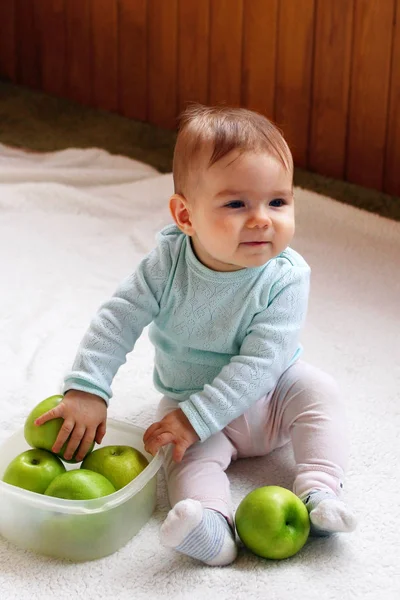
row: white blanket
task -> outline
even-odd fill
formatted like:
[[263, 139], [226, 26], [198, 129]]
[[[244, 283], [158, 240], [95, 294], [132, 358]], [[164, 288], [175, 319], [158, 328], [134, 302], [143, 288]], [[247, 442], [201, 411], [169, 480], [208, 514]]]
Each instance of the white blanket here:
[[[74, 564], [26, 553], [0, 538], [0, 600], [99, 599], [242, 599], [291, 600], [301, 598], [394, 600], [400, 598], [400, 546], [399, 539], [400, 487], [399, 464], [400, 442], [400, 225], [306, 191], [296, 189], [297, 231], [293, 247], [303, 254], [313, 268], [311, 299], [307, 324], [302, 337], [306, 359], [334, 374], [344, 389], [352, 431], [351, 461], [344, 494], [359, 516], [359, 526], [355, 533], [310, 541], [297, 556], [282, 562], [264, 561], [243, 550], [230, 568], [208, 568], [158, 545], [158, 529], [168, 510], [164, 478], [159, 476], [158, 506], [151, 520], [132, 541], [114, 555], [95, 562]], [[123, 157], [113, 157], [100, 150], [69, 150], [48, 155], [26, 154], [0, 146], [0, 365], [1, 371], [0, 442], [22, 425], [29, 409], [42, 399], [59, 391], [64, 372], [70, 367], [78, 343], [95, 309], [110, 295], [121, 278], [135, 268], [142, 256], [152, 248], [157, 230], [170, 221], [167, 204], [172, 188], [171, 175], [159, 175], [151, 168]], [[145, 427], [152, 421], [159, 396], [152, 386], [152, 348], [145, 332], [115, 380], [110, 415]], [[253, 488], [270, 483], [291, 487], [294, 460], [289, 446], [268, 457], [238, 461], [229, 470], [235, 505]]]

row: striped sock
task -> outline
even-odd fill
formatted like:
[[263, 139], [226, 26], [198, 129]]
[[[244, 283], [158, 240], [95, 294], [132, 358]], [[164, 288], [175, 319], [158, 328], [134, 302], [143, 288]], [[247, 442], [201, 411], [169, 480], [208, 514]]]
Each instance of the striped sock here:
[[234, 561], [237, 555], [237, 548], [233, 533], [225, 517], [219, 512], [209, 509], [204, 509], [199, 501], [188, 499], [177, 503], [168, 515], [160, 530], [161, 543], [182, 553], [212, 566], [224, 566]]
[[309, 513], [311, 524], [310, 534], [317, 537], [324, 536], [328, 536], [334, 533], [345, 532], [352, 532], [356, 527], [356, 517], [349, 507], [336, 496], [333, 492], [326, 490], [313, 490], [301, 498]]

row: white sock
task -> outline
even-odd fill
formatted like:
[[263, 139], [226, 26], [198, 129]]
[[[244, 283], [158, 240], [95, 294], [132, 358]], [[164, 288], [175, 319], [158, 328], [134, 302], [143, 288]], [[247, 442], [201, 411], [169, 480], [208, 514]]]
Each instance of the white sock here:
[[356, 517], [350, 508], [335, 495], [331, 492], [326, 490], [314, 490], [301, 498], [307, 509], [310, 515], [311, 527], [310, 534], [316, 536], [325, 536], [341, 532], [352, 532], [356, 527]]
[[187, 499], [177, 503], [168, 514], [166, 519], [161, 527], [160, 534], [161, 543], [166, 546], [213, 566], [223, 566], [232, 563], [237, 555], [237, 547], [233, 533], [225, 517], [219, 512], [209, 509], [204, 509], [199, 500]]

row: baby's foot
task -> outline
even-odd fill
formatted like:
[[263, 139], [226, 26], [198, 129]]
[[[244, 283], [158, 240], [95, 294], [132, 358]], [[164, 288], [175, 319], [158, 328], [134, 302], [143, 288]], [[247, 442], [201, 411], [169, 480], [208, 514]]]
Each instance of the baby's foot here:
[[227, 565], [234, 561], [237, 555], [237, 548], [232, 530], [224, 516], [219, 512], [209, 509], [204, 509], [199, 501], [189, 499], [178, 502], [168, 514], [166, 519], [161, 527], [160, 534], [161, 543], [166, 546], [213, 566], [222, 566]]
[[302, 499], [310, 515], [311, 527], [310, 534], [316, 536], [325, 536], [341, 532], [352, 532], [356, 527], [356, 517], [350, 508], [336, 496], [331, 492], [323, 490], [313, 490]]

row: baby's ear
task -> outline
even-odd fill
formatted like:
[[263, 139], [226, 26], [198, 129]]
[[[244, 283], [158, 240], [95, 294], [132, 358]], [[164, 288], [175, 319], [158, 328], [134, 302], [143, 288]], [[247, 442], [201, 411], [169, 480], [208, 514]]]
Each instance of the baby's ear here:
[[176, 224], [182, 232], [190, 236], [194, 234], [194, 229], [192, 225], [191, 218], [189, 203], [185, 197], [179, 194], [175, 194], [170, 198], [169, 205], [170, 211], [173, 218]]

